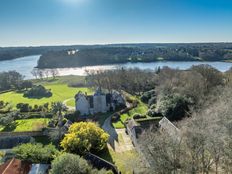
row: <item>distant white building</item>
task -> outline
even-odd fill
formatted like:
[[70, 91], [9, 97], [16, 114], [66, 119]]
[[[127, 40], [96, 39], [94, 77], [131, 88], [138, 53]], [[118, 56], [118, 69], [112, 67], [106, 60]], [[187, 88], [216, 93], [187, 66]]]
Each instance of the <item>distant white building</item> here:
[[74, 55], [79, 51], [77, 50], [70, 50], [66, 52], [68, 53], [66, 54], [70, 55]]
[[117, 106], [125, 106], [126, 104], [124, 97], [118, 92], [116, 91], [111, 92], [113, 93], [108, 93], [106, 94], [102, 92], [100, 88], [99, 89], [98, 88], [94, 94], [95, 95], [89, 95], [85, 94], [82, 92], [78, 92], [75, 97], [76, 107], [76, 111], [78, 111], [82, 114], [80, 115], [87, 115], [97, 113], [105, 113], [109, 111], [113, 111], [115, 110]]

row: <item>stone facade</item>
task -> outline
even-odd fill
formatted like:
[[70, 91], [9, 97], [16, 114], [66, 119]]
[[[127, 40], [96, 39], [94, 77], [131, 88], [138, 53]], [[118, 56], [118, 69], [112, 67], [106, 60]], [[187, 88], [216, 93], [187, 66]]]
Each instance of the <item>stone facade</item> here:
[[78, 96], [76, 98], [76, 110], [78, 110], [82, 115], [86, 115], [89, 114], [90, 110], [90, 106], [89, 102], [86, 97], [83, 93], [79, 93], [77, 94]]
[[126, 103], [124, 98], [119, 92], [115, 91], [106, 94], [101, 91], [101, 89], [97, 89], [94, 95], [88, 95], [81, 92], [78, 92], [75, 97], [76, 105], [76, 110], [80, 112], [82, 116], [83, 115], [86, 115], [98, 113], [105, 113], [109, 111], [113, 111], [115, 110], [117, 106], [125, 106]]

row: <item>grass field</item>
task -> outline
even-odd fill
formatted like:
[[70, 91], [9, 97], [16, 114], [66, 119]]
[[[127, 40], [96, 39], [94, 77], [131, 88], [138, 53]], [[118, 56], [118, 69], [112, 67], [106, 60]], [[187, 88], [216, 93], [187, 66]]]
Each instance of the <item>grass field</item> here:
[[49, 119], [47, 118], [40, 118], [38, 119], [27, 119], [17, 120], [13, 122], [9, 125], [5, 127], [2, 127], [0, 130], [1, 131], [10, 131], [15, 132], [32, 131], [38, 131], [47, 126], [49, 121]]
[[66, 102], [66, 105], [69, 106], [75, 106], [75, 100], [76, 99], [72, 98]]
[[27, 98], [23, 97], [23, 93], [19, 93], [15, 91], [2, 94], [0, 94], [0, 100], [11, 103], [14, 107], [15, 107], [17, 103], [28, 103], [32, 106], [36, 104], [39, 105], [46, 103], [61, 101], [62, 102], [68, 99], [72, 99], [66, 104], [73, 107], [75, 104], [74, 98], [75, 94], [79, 91], [87, 92], [89, 94], [93, 92], [92, 89], [88, 88], [79, 88], [69, 87], [68, 84], [70, 82], [80, 81], [84, 80], [82, 78], [84, 77], [74, 76], [66, 76], [64, 77], [60, 77], [55, 80], [49, 79], [51, 80], [37, 81], [33, 80], [35, 84], [40, 84], [44, 85], [47, 89], [51, 89], [53, 95], [52, 96], [48, 98], [36, 99]]
[[131, 174], [133, 173], [133, 169], [137, 168], [136, 163], [137, 164], [139, 160], [139, 156], [137, 152], [134, 150], [127, 151], [120, 153], [116, 153], [114, 150], [107, 148], [105, 150], [98, 154], [97, 155], [106, 160], [114, 164], [118, 167], [119, 171], [123, 172], [121, 173], [124, 174]]

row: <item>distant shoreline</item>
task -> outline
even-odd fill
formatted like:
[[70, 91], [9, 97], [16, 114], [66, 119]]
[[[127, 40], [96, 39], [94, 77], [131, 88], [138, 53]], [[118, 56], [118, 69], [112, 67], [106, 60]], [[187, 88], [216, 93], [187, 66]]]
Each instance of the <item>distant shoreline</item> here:
[[[106, 44], [84, 45], [72, 45], [50, 46], [44, 46], [22, 47], [0, 47], [0, 61], [9, 60], [13, 60], [22, 57], [36, 55], [45, 55], [49, 52], [60, 52], [70, 50], [89, 50], [112, 49], [106, 53], [109, 55], [119, 56], [119, 59], [122, 54], [124, 57], [136, 56], [137, 52], [139, 54], [145, 51], [146, 56], [152, 58], [153, 56], [153, 61], [132, 61], [135, 62], [155, 62], [154, 57], [165, 57], [166, 60], [174, 60], [175, 56], [183, 58], [183, 57], [187, 56], [191, 59], [195, 57], [201, 57], [205, 61], [228, 61], [228, 60], [232, 61], [232, 42], [208, 42], [210, 43], [204, 42], [206, 43], [140, 43]], [[100, 63], [96, 63], [91, 65], [107, 64], [102, 62]], [[103, 58], [96, 55], [95, 57], [91, 56], [96, 59]], [[78, 65], [79, 67], [88, 65], [92, 64], [84, 64], [82, 65]], [[122, 51], [117, 51], [120, 47]], [[185, 59], [184, 61], [193, 61]], [[106, 63], [114, 63], [111, 61]], [[45, 67], [40, 65], [37, 67]], [[127, 61], [124, 61], [120, 63], [124, 63]], [[120, 62], [114, 62], [119, 64]], [[65, 67], [71, 67], [70, 65]], [[75, 68], [77, 65], [75, 63]], [[179, 58], [174, 61], [178, 60]]]
[[131, 64], [144, 63], [159, 63], [176, 62], [197, 62], [208, 63], [217, 62], [232, 63], [232, 59], [231, 61], [221, 60], [210, 61], [198, 60], [191, 60], [187, 61], [189, 60], [181, 61], [183, 60], [178, 61], [178, 60], [173, 61], [169, 60], [158, 60], [156, 61], [145, 62], [141, 61], [135, 62], [130, 62], [114, 63], [97, 64], [78, 66], [73, 66], [63, 67], [65, 66], [61, 67], [45, 67], [47, 68], [41, 67], [37, 67], [39, 66], [33, 67], [35, 68], [43, 70], [48, 69], [56, 69], [75, 68], [73, 69], [78, 68], [93, 67], [98, 66], [111, 66], [120, 65], [122, 66], [129, 63]]

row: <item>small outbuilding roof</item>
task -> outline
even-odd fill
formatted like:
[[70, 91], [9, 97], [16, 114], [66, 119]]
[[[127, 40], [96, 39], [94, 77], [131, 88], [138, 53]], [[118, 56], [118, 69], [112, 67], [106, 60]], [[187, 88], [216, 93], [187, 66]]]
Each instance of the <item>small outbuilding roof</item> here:
[[48, 168], [49, 170], [50, 165], [46, 164], [32, 164], [31, 170], [30, 170], [29, 174], [47, 174], [48, 172]]
[[31, 164], [26, 162], [24, 162], [20, 160], [14, 158], [10, 160], [9, 160], [3, 164], [1, 165], [0, 166], [0, 174], [28, 174], [30, 170], [31, 166]]
[[180, 130], [171, 122], [165, 117], [164, 117], [159, 121], [159, 125], [161, 129], [161, 130], [167, 132], [169, 135], [177, 137], [180, 137]]

